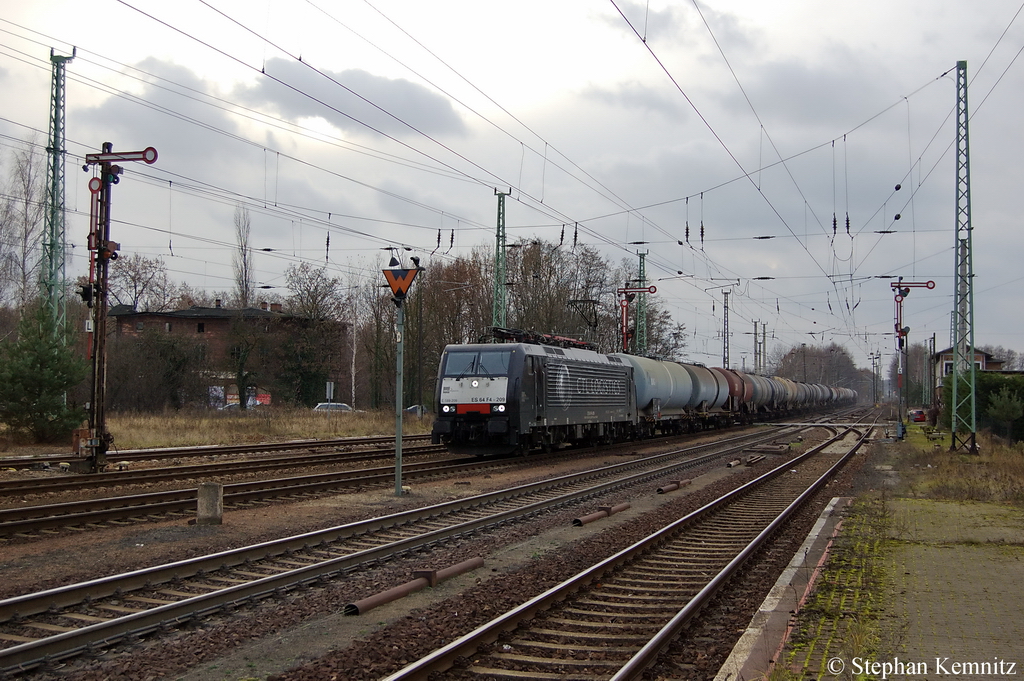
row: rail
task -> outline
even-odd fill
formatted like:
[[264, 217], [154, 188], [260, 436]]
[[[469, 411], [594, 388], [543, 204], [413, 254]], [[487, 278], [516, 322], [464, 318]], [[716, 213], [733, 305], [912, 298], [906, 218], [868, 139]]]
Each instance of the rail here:
[[[324, 554], [335, 541], [355, 538], [364, 543], [372, 533], [402, 527], [417, 521], [430, 520], [435, 529], [414, 532], [411, 536], [260, 578], [247, 577], [245, 582], [198, 595], [0, 650], [0, 671], [31, 668], [44, 660], [62, 658], [131, 634], [141, 634], [271, 593], [281, 592], [331, 576], [346, 573], [364, 564], [376, 562], [477, 532], [611, 492], [654, 480], [700, 465], [748, 445], [756, 437], [749, 435], [731, 438], [724, 443], [710, 443], [634, 461], [622, 463], [469, 498], [246, 547], [21, 596], [0, 601], [0, 622], [21, 622], [34, 615], [59, 613], [62, 609], [179, 580], [244, 566], [246, 573], [251, 575], [253, 562], [287, 555], [293, 563], [296, 554], [303, 551]], [[515, 501], [515, 507], [499, 511], [500, 502]], [[757, 439], [777, 438], [777, 433], [757, 433]], [[468, 520], [454, 514], [461, 512], [473, 517]], [[448, 522], [447, 526], [436, 528], [438, 522]], [[490, 504], [497, 510], [486, 511]], [[679, 461], [684, 455], [694, 457]]]
[[[512, 631], [538, 614], [604, 580], [610, 573], [661, 544], [673, 535], [703, 519], [769, 481], [777, 478], [801, 463], [807, 461], [852, 432], [857, 433], [857, 443], [795, 499], [698, 592], [696, 596], [610, 676], [617, 681], [637, 678], [640, 672], [652, 663], [660, 652], [740, 567], [792, 513], [826, 482], [857, 450], [866, 438], [869, 430], [862, 433], [850, 428], [839, 435], [710, 503], [642, 540], [580, 573], [389, 676], [381, 681], [411, 681], [425, 679], [433, 672], [449, 669], [458, 658], [478, 657], [479, 648], [496, 641], [505, 632]], [[593, 666], [609, 664], [603, 660]]]

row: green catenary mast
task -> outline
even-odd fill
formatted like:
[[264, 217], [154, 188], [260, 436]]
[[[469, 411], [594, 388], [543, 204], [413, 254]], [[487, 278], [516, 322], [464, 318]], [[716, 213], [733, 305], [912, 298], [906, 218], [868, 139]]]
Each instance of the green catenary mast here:
[[[646, 293], [640, 293], [637, 308], [635, 324], [636, 324], [636, 338], [635, 347], [638, 355], [645, 355], [647, 351], [647, 304]], [[649, 252], [648, 251], [638, 252], [639, 260], [638, 283], [638, 288], [643, 288], [647, 286], [646, 275], [646, 266], [645, 259]]]
[[493, 293], [492, 327], [505, 328], [507, 319], [506, 250], [505, 198], [507, 194], [496, 190], [495, 193], [498, 198], [495, 256], [494, 288]]
[[973, 275], [971, 207], [970, 202], [969, 126], [967, 76], [967, 61], [958, 61], [956, 69], [957, 102], [956, 107], [956, 213], [955, 277], [956, 285], [952, 330], [952, 343], [954, 355], [952, 379], [951, 430], [951, 449], [977, 453], [976, 434], [976, 379], [973, 319]]
[[64, 171], [65, 141], [65, 65], [77, 56], [74, 48], [71, 57], [56, 55], [51, 48], [52, 79], [48, 147], [46, 202], [44, 222], [43, 254], [40, 277], [43, 301], [50, 311], [55, 324], [55, 333], [62, 339], [66, 323], [65, 290], [65, 175]]

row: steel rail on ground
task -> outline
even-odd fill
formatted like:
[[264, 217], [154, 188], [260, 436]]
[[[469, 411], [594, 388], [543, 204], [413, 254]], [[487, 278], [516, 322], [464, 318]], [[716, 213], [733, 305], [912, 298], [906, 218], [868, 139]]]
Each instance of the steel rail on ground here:
[[[348, 572], [360, 565], [390, 558], [516, 520], [643, 482], [656, 480], [728, 453], [719, 451], [672, 463], [670, 457], [722, 447], [722, 441], [700, 445], [644, 459], [607, 466], [584, 473], [563, 476], [509, 489], [241, 548], [26, 595], [0, 601], [0, 622], [10, 621], [178, 579], [323, 544], [342, 538], [399, 526], [424, 518], [436, 519], [440, 514], [491, 504], [545, 490], [582, 484], [584, 480], [613, 476], [656, 463], [661, 467], [620, 477], [590, 487], [393, 542], [213, 592], [0, 650], [0, 672], [28, 669], [50, 660], [60, 659], [119, 639], [129, 634], [142, 634], [272, 593], [313, 583], [326, 577]], [[779, 433], [756, 433], [727, 439], [727, 446], [740, 449], [759, 439], [775, 439]]]
[[[52, 504], [0, 509], [0, 537], [34, 531], [152, 515], [193, 511], [196, 507], [196, 489], [184, 489]], [[395, 468], [391, 466], [258, 481], [225, 484], [223, 500], [226, 507], [284, 496], [318, 493], [344, 487], [372, 486], [392, 482]], [[496, 465], [500, 461], [490, 461], [473, 458], [443, 461], [407, 463], [402, 467], [410, 479], [456, 474]]]
[[[0, 509], [0, 537], [61, 527], [193, 510], [195, 506], [195, 489], [183, 489], [80, 501], [5, 509]], [[340, 486], [373, 485], [389, 482], [393, 475], [393, 467], [380, 467], [376, 469], [337, 472], [260, 481], [224, 484], [224, 504], [237, 504], [296, 494], [310, 494], [334, 489]], [[500, 459], [479, 459], [471, 457], [446, 461], [405, 464], [403, 468], [412, 478], [470, 470], [504, 461]], [[127, 484], [119, 474], [109, 474], [116, 477], [119, 484]], [[188, 477], [184, 474], [171, 478]], [[160, 475], [173, 475], [169, 472]]]
[[845, 464], [863, 443], [871, 429], [861, 432], [854, 428], [849, 428], [824, 443], [760, 476], [625, 549], [574, 576], [387, 677], [381, 681], [423, 681], [433, 672], [450, 668], [456, 659], [473, 655], [480, 647], [495, 642], [503, 632], [512, 630], [519, 624], [602, 578], [605, 574], [644, 552], [678, 530], [699, 520], [765, 482], [783, 474], [794, 465], [808, 459], [853, 431], [858, 435], [858, 443], [792, 503], [744, 549], [681, 611], [644, 647], [629, 660], [614, 678], [618, 681], [637, 678], [640, 672], [652, 663], [661, 651], [739, 568], [796, 509]]
[[[394, 447], [371, 451], [355, 452], [339, 452], [264, 459], [223, 462], [123, 471], [85, 475], [63, 475], [55, 478], [10, 480], [0, 482], [0, 497], [26, 493], [47, 493], [85, 488], [149, 483], [187, 478], [211, 477], [217, 475], [230, 475], [290, 468], [310, 467], [385, 458], [394, 454]], [[427, 445], [409, 450], [412, 455], [444, 452], [445, 448], [439, 445]]]
[[[312, 450], [341, 447], [386, 444], [394, 440], [394, 436], [371, 436], [322, 439], [299, 440], [246, 444], [220, 445], [205, 445], [109, 451], [109, 458], [128, 461], [149, 460], [168, 458], [182, 458], [295, 450], [305, 449]], [[43, 464], [56, 464], [70, 460], [71, 454], [6, 457], [0, 459], [0, 468], [29, 468]], [[416, 442], [430, 439], [430, 434], [424, 435], [406, 435], [403, 439]]]

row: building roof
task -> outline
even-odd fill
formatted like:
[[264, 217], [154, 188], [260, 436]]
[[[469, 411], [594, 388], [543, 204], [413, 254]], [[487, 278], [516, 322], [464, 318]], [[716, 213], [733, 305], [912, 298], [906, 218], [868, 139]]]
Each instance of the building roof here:
[[[974, 351], [976, 355], [977, 354], [981, 354], [985, 356], [986, 361], [994, 359], [1000, 362], [1004, 360], [1000, 360], [993, 355], [980, 349], [975, 347]], [[954, 349], [952, 346], [944, 350], [938, 351], [933, 355], [933, 359], [937, 359], [941, 356], [945, 354], [953, 353]]]
[[285, 318], [294, 316], [289, 314], [249, 307], [240, 309], [220, 307], [208, 307], [194, 306], [181, 310], [155, 312], [151, 311], [140, 312], [128, 305], [117, 305], [110, 308], [108, 316], [122, 317], [137, 316], [155, 316], [182, 319], [227, 319], [238, 316], [245, 318]]

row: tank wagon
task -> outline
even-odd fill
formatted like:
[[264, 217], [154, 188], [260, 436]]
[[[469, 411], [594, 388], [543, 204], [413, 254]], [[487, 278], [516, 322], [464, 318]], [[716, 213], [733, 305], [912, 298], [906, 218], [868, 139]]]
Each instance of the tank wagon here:
[[432, 429], [432, 443], [447, 445], [452, 452], [484, 456], [552, 449], [567, 444], [589, 444], [640, 439], [663, 433], [683, 433], [828, 408], [856, 401], [855, 390], [796, 382], [785, 378], [761, 376], [735, 370], [659, 360], [625, 354], [603, 354], [584, 347], [560, 347], [527, 342], [448, 345], [442, 354], [435, 398], [437, 416]]

